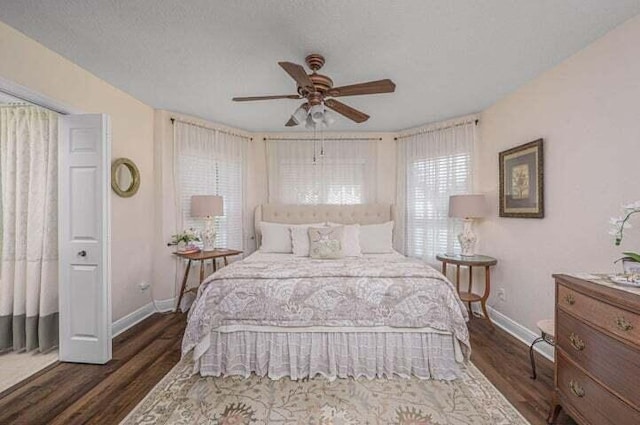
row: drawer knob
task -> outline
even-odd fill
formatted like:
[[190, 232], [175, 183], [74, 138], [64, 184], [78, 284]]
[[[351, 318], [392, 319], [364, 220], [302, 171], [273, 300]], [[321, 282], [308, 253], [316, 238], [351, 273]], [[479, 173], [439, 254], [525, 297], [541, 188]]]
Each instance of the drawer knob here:
[[571, 333], [569, 337], [570, 342], [574, 349], [578, 351], [580, 351], [584, 350], [586, 346], [584, 341], [578, 336], [574, 333]]
[[574, 305], [575, 303], [575, 298], [573, 294], [569, 293], [570, 294], [566, 294], [564, 298], [566, 303], [569, 305]]
[[585, 396], [585, 392], [583, 388], [578, 384], [575, 381], [571, 380], [569, 384], [569, 387], [571, 391], [576, 397], [581, 398]]
[[633, 329], [633, 325], [623, 317], [621, 316], [620, 316], [616, 318], [616, 324], [619, 329], [623, 331], [629, 331]]

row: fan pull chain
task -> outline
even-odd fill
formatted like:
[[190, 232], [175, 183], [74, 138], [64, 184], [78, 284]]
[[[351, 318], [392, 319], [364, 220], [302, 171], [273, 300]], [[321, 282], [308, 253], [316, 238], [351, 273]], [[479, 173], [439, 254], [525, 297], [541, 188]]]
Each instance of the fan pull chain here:
[[313, 145], [313, 164], [316, 165], [316, 126], [315, 121], [313, 125], [314, 130]]

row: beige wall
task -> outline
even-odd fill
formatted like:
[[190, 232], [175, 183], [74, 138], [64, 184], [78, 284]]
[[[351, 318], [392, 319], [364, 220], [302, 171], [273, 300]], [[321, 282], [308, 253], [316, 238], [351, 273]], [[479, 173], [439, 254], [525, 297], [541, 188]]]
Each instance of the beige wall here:
[[[533, 331], [538, 319], [553, 317], [554, 287], [551, 274], [568, 271], [611, 272], [614, 268], [612, 262], [620, 256], [621, 249], [613, 246], [612, 237], [608, 235], [608, 218], [620, 214], [619, 209], [622, 203], [640, 199], [640, 96], [640, 17], [636, 17], [611, 32], [555, 68], [532, 81], [482, 113], [480, 126], [481, 144], [479, 151], [479, 189], [488, 194], [493, 214], [480, 225], [481, 250], [498, 258], [499, 263], [493, 276], [493, 295], [489, 301], [496, 309]], [[546, 218], [542, 219], [498, 218], [498, 152], [538, 138], [544, 138]], [[621, 250], [640, 250], [640, 231], [627, 235]], [[495, 295], [500, 287], [506, 290], [506, 302], [499, 301]]]
[[153, 109], [114, 87], [8, 26], [0, 22], [0, 77], [13, 82], [84, 113], [105, 113], [110, 115], [112, 127], [112, 157], [129, 157], [138, 165], [141, 175], [141, 185], [138, 194], [128, 199], [118, 197], [112, 194], [112, 293], [113, 317], [114, 321], [150, 302], [150, 294], [139, 290], [137, 285], [142, 281], [151, 282], [152, 242], [154, 234], [153, 223], [153, 172]]

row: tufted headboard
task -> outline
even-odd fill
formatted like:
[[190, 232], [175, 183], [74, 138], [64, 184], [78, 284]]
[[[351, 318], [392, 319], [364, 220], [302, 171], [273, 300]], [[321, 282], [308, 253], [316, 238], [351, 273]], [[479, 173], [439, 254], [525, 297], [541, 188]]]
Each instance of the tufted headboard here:
[[347, 205], [331, 205], [327, 204], [313, 205], [281, 204], [268, 203], [257, 207], [255, 213], [255, 233], [259, 247], [261, 235], [260, 226], [260, 221], [289, 224], [319, 223], [330, 222], [345, 224], [378, 224], [394, 220], [394, 210], [393, 205], [380, 203]]

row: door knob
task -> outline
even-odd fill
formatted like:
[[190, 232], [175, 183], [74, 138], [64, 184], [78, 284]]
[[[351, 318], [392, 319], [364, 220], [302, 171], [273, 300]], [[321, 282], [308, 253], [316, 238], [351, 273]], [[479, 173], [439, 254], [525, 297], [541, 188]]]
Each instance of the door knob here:
[[85, 250], [82, 250], [78, 252], [78, 256], [82, 257], [86, 257], [87, 254]]

